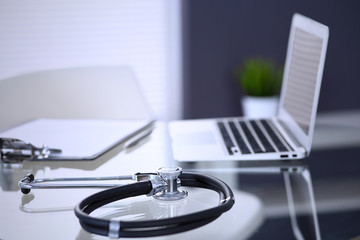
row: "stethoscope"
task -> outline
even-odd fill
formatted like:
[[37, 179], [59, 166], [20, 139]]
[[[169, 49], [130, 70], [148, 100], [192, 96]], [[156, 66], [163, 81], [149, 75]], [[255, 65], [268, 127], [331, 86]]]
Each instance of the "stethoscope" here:
[[[28, 174], [22, 179], [18, 183], [22, 193], [27, 194], [33, 189], [58, 188], [109, 188], [109, 189], [96, 193], [86, 198], [76, 205], [74, 211], [82, 227], [88, 232], [113, 238], [128, 237], [146, 237], [159, 236], [178, 233], [194, 229], [205, 225], [213, 221], [219, 217], [225, 212], [232, 208], [235, 201], [233, 193], [229, 186], [222, 181], [214, 177], [203, 174], [190, 172], [182, 172], [181, 167], [160, 168], [156, 173], [138, 173], [131, 175], [126, 175], [111, 177], [69, 178], [43, 178], [35, 179], [32, 174]], [[111, 220], [96, 218], [89, 214], [102, 206], [123, 199], [143, 195], [151, 196], [161, 201], [174, 201], [183, 199], [188, 196], [188, 192], [180, 187], [182, 186], [204, 188], [218, 192], [219, 196], [219, 201], [217, 206], [207, 209], [185, 215], [162, 219], [137, 221]], [[137, 182], [123, 185], [117, 184], [75, 184], [71, 183], [65, 184], [59, 184], [55, 182], [90, 181], [98, 181], [100, 180], [133, 180]]]

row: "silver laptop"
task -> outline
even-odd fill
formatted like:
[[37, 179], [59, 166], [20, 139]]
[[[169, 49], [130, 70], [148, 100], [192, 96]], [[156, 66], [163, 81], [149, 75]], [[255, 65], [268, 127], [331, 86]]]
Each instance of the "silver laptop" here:
[[294, 14], [291, 26], [286, 59], [279, 105], [278, 115], [268, 119], [250, 119], [243, 117], [173, 121], [169, 123], [169, 131], [172, 142], [172, 147], [174, 159], [180, 161], [208, 161], [231, 160], [264, 160], [297, 159], [304, 158], [310, 154], [322, 77], [329, 33], [328, 27], [299, 14]]

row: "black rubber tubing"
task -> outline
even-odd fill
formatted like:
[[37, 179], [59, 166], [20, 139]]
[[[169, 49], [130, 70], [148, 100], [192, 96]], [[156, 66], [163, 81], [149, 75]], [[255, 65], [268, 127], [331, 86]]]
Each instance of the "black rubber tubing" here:
[[[218, 192], [220, 197], [219, 205], [215, 207], [185, 215], [170, 218], [146, 221], [120, 221], [121, 228], [119, 232], [119, 237], [146, 237], [166, 235], [190, 230], [204, 225], [215, 220], [223, 213], [231, 209], [234, 203], [234, 196], [230, 188], [222, 181], [213, 177], [197, 173], [182, 173], [179, 177], [183, 186], [207, 188]], [[89, 214], [96, 209], [107, 204], [118, 200], [150, 193], [152, 189], [151, 181], [145, 181], [113, 188], [99, 192], [86, 198], [75, 207], [75, 213], [79, 220], [82, 227], [89, 232], [101, 235], [108, 236], [108, 232], [110, 220], [108, 220], [92, 217]], [[146, 227], [146, 231], [141, 229]]]

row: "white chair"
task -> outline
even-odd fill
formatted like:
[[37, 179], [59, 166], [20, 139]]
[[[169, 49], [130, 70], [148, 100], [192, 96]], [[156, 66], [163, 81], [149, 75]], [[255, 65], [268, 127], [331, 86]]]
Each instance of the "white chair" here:
[[15, 126], [36, 118], [76, 118], [105, 119], [149, 119], [151, 115], [138, 86], [134, 76], [128, 67], [120, 66], [99, 66], [95, 67], [86, 67], [51, 70], [26, 74], [2, 80], [0, 80], [0, 132], [4, 130]]

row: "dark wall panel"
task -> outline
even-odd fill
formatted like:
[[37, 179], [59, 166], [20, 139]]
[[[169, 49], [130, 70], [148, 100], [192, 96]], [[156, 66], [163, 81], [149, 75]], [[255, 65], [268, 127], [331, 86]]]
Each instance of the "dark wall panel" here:
[[319, 111], [345, 109], [360, 108], [360, 78], [358, 73], [360, 62], [359, 58], [360, 52], [360, 2], [355, 0], [351, 1], [330, 1], [326, 0], [314, 1], [300, 1], [276, 0], [272, 1], [260, 0], [184, 0], [183, 4], [184, 14], [184, 87], [185, 105], [184, 114], [185, 118], [196, 118], [234, 116], [242, 114], [240, 102], [241, 91], [236, 83], [233, 74], [233, 68], [247, 58], [254, 56], [262, 56], [274, 59], [279, 64], [284, 64], [291, 19], [294, 12], [300, 13], [328, 25], [330, 29], [330, 37], [323, 79], [323, 83], [319, 106]]

